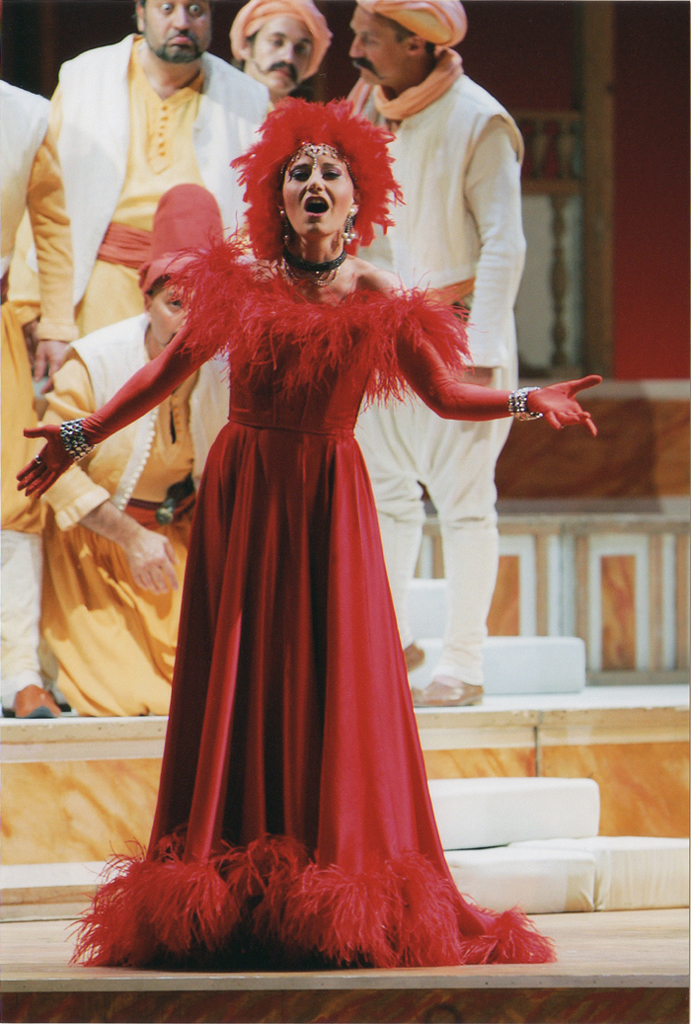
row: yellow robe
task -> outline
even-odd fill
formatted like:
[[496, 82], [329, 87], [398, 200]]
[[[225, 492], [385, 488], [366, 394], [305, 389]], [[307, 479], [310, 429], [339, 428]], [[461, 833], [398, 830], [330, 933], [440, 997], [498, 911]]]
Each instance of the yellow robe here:
[[[201, 73], [190, 86], [181, 89], [165, 100], [161, 99], [150, 85], [139, 63], [138, 54], [140, 44], [134, 46], [128, 72], [130, 103], [130, 140], [125, 183], [111, 221], [130, 227], [151, 231], [155, 211], [161, 196], [173, 186], [183, 183], [203, 184], [193, 149], [192, 128], [198, 115], [203, 77]], [[82, 336], [100, 328], [143, 312], [143, 299], [138, 282], [138, 272], [128, 267], [97, 260], [84, 296], [75, 312]]]
[[[42, 631], [59, 663], [57, 684], [73, 708], [83, 715], [110, 716], [164, 715], [168, 713], [180, 611], [181, 593], [192, 514], [187, 512], [179, 521], [157, 529], [171, 541], [177, 560], [175, 567], [179, 588], [161, 595], [137, 586], [121, 546], [78, 524], [65, 529], [63, 524], [74, 523], [104, 501], [117, 485], [117, 476], [101, 463], [98, 481], [89, 477], [89, 459], [74, 466], [48, 491], [45, 500], [48, 505], [44, 535], [44, 571]], [[146, 501], [161, 501], [169, 485], [183, 479], [192, 469], [193, 449], [189, 425], [189, 395], [195, 380], [187, 382], [159, 407], [153, 445], [145, 468], [132, 496]], [[88, 371], [77, 355], [68, 358], [56, 377], [56, 389], [50, 396], [45, 423], [77, 418], [94, 411], [95, 401]], [[174, 425], [176, 441], [172, 440], [171, 421]]]
[[0, 435], [2, 439], [1, 482], [2, 529], [33, 533], [40, 532], [40, 506], [36, 501], [17, 491], [16, 474], [42, 447], [43, 442], [24, 438], [22, 432], [25, 427], [37, 425], [31, 369], [21, 324], [41, 314], [37, 332], [39, 339], [73, 340], [78, 336], [72, 315], [72, 256], [69, 222], [65, 211], [64, 196], [55, 146], [50, 128], [35, 156], [27, 190], [27, 209], [35, 237], [39, 271], [40, 303], [26, 319], [11, 301], [3, 304], [0, 373], [2, 384]]
[[[138, 51], [142, 43], [133, 46], [128, 72], [130, 104], [130, 136], [125, 183], [112, 218], [112, 222], [151, 232], [155, 210], [161, 196], [173, 186], [184, 183], [204, 184], [196, 160], [193, 144], [193, 125], [198, 116], [203, 80], [202, 73], [188, 86], [163, 101], [151, 86], [139, 62]], [[76, 310], [76, 318], [81, 337], [98, 329], [139, 314], [144, 308], [136, 269], [97, 260], [85, 293]], [[30, 273], [22, 268], [20, 278], [14, 267], [20, 260], [14, 260], [11, 296], [29, 311], [36, 297]], [[51, 101], [50, 127], [57, 139], [62, 126], [61, 91], [58, 85]], [[26, 232], [24, 225], [17, 253], [26, 252]], [[28, 311], [23, 320], [31, 318]]]

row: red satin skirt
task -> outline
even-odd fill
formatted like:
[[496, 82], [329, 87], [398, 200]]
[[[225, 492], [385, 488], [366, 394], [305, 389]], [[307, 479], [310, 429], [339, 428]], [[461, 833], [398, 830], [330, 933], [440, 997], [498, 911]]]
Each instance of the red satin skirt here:
[[149, 850], [144, 857], [119, 859], [82, 923], [76, 958], [90, 965], [186, 965], [226, 967], [429, 966], [492, 962], [538, 962], [553, 959], [552, 947], [517, 910], [498, 915], [474, 906], [459, 895], [447, 870], [432, 811], [407, 676], [385, 570], [375, 507], [363, 459], [351, 432], [260, 428], [230, 421], [212, 448], [198, 497], [186, 579], [171, 709], [158, 805]]

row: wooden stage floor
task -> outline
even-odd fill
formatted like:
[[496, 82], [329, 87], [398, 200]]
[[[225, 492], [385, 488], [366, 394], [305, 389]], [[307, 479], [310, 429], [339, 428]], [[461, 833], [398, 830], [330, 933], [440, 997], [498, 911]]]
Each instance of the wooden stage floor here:
[[551, 915], [534, 918], [540, 929], [556, 941], [558, 962], [548, 965], [293, 973], [185, 973], [82, 968], [69, 965], [73, 944], [68, 920], [28, 920], [2, 924], [0, 956], [3, 1022], [130, 1022], [313, 1022], [460, 1022], [464, 1024], [602, 1022], [609, 1024], [689, 1022], [689, 911], [681, 909]]

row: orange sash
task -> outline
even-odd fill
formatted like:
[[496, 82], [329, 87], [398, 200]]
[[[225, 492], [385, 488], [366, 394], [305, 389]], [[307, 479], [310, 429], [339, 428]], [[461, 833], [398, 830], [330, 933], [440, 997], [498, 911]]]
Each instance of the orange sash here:
[[435, 289], [433, 288], [428, 289], [427, 294], [433, 299], [445, 305], [458, 305], [463, 304], [463, 300], [473, 292], [475, 284], [475, 278], [473, 277], [463, 281], [451, 284], [442, 288]]
[[392, 131], [406, 118], [418, 113], [441, 97], [463, 73], [461, 56], [455, 51], [445, 47], [437, 49], [438, 61], [431, 73], [418, 85], [405, 90], [397, 96], [388, 100], [381, 86], [371, 86], [359, 79], [349, 95], [355, 113], [361, 113], [372, 90], [375, 108], [380, 115], [385, 118]]

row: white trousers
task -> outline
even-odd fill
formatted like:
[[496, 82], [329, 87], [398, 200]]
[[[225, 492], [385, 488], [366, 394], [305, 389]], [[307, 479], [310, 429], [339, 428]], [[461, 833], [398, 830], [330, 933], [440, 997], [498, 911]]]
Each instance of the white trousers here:
[[0, 618], [1, 632], [0, 661], [0, 692], [3, 707], [11, 709], [17, 692], [31, 684], [43, 686], [38, 655], [42, 572], [42, 539], [40, 535], [6, 530], [0, 532], [0, 553], [1, 557], [0, 596], [1, 601]]
[[[443, 651], [434, 675], [448, 675], [474, 685], [483, 683], [481, 645], [487, 634], [487, 620], [496, 581], [498, 562], [498, 537], [496, 507], [495, 465], [510, 430], [511, 419], [476, 422], [442, 420], [414, 395], [405, 402], [368, 408], [360, 415], [356, 432], [370, 474], [379, 517], [383, 548], [403, 647], [416, 639], [411, 635], [407, 613], [408, 591], [418, 557], [425, 515], [420, 484], [425, 486], [437, 510], [440, 525], [449, 604]], [[512, 369], [495, 369], [493, 387], [514, 388], [515, 375]]]

